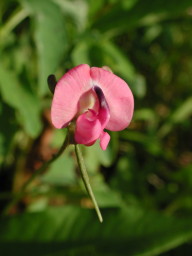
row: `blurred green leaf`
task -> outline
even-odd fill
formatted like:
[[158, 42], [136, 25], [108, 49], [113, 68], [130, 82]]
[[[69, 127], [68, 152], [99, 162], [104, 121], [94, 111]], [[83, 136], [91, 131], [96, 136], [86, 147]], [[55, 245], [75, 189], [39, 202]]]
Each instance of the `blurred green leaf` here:
[[83, 253], [93, 253], [100, 255], [114, 255], [146, 256], [157, 255], [173, 247], [178, 246], [192, 238], [192, 223], [191, 218], [179, 219], [149, 212], [145, 212], [133, 207], [119, 209], [108, 209], [102, 210], [104, 221], [102, 225], [96, 220], [95, 212], [92, 210], [86, 210], [81, 208], [69, 206], [55, 208], [50, 208], [43, 212], [26, 214], [18, 216], [1, 219], [0, 224], [1, 233], [0, 234], [0, 244], [1, 252], [5, 255], [11, 255], [15, 254], [20, 255], [36, 255], [57, 255], [62, 252], [66, 255], [79, 255]]
[[41, 180], [46, 183], [53, 185], [72, 185], [76, 183], [75, 166], [74, 167], [75, 164], [73, 159], [70, 154], [71, 152], [71, 148], [69, 148], [64, 152], [66, 153], [59, 158], [50, 166], [48, 171], [41, 177]]
[[119, 207], [123, 205], [123, 201], [119, 194], [110, 189], [109, 186], [106, 185], [103, 180], [99, 182], [96, 183], [94, 179], [94, 184], [93, 188], [95, 196], [97, 200], [98, 204], [100, 208], [106, 208]]
[[85, 29], [87, 22], [87, 17], [88, 9], [87, 2], [83, 0], [54, 0], [52, 1], [59, 5], [64, 14], [70, 16], [74, 22], [78, 30], [81, 31]]
[[144, 109], [135, 110], [134, 115], [134, 120], [140, 120], [151, 121], [155, 120], [156, 116], [154, 110], [147, 108], [142, 108]]
[[144, 76], [140, 74], [136, 74], [134, 77], [134, 79], [135, 80], [131, 81], [131, 85], [130, 86], [133, 92], [133, 94], [139, 98], [143, 98], [146, 94], [147, 89], [146, 86], [146, 81]]
[[95, 143], [95, 144], [90, 147], [84, 147], [85, 153], [84, 155], [87, 168], [89, 173], [97, 173], [99, 168], [101, 164], [106, 167], [111, 165], [114, 159], [112, 148], [111, 150], [109, 146], [105, 151], [101, 150], [100, 146], [98, 142]]
[[143, 147], [145, 148], [145, 150], [149, 152], [153, 155], [160, 155], [163, 153], [162, 148], [161, 142], [157, 136], [155, 136], [157, 135], [152, 133], [147, 134], [147, 135], [140, 132], [134, 131], [128, 130], [130, 131], [122, 131], [120, 136], [122, 137], [120, 138], [126, 139], [126, 140], [138, 143]]
[[13, 142], [14, 138], [14, 136], [18, 128], [16, 123], [14, 119], [15, 117], [15, 115], [14, 110], [5, 104], [2, 104], [2, 114], [0, 111], [0, 165], [3, 161], [3, 158], [7, 155]]
[[171, 130], [175, 124], [181, 123], [192, 115], [192, 97], [190, 97], [187, 99], [175, 110], [174, 111], [167, 121], [162, 126], [159, 131], [159, 135], [162, 136], [162, 137], [167, 135]]
[[72, 55], [71, 55], [74, 66], [78, 65], [82, 63], [87, 63], [85, 64], [91, 65], [91, 61], [89, 55], [90, 42], [87, 40], [83, 40], [79, 42], [74, 48], [72, 52]]
[[121, 51], [119, 47], [116, 46], [116, 45], [109, 41], [101, 41], [101, 46], [100, 44], [101, 49], [104, 53], [105, 59], [105, 65], [110, 67], [110, 68], [116, 72], [117, 72], [127, 80], [129, 81], [133, 81], [135, 77], [135, 70], [133, 65], [125, 54]]
[[192, 189], [192, 164], [188, 165], [188, 166], [184, 168], [179, 170], [178, 172], [174, 173], [173, 177], [179, 182], [185, 184], [186, 187], [184, 188]]
[[0, 26], [0, 34], [1, 40], [0, 44], [3, 44], [0, 46], [2, 46], [7, 43], [7, 37], [14, 29], [16, 27], [26, 18], [27, 18], [28, 14], [25, 9], [18, 8], [9, 19], [3, 26]]
[[162, 31], [162, 26], [158, 25], [160, 24], [154, 24], [156, 25], [149, 26], [144, 36], [144, 41], [147, 43], [149, 43], [156, 39], [158, 37]]
[[103, 0], [96, 0], [98, 1], [92, 0], [88, 0], [89, 4], [89, 16], [90, 24], [93, 22], [94, 18], [97, 18], [95, 17], [94, 17], [100, 9], [102, 9], [104, 2]]
[[0, 69], [0, 91], [2, 95], [3, 101], [4, 101], [9, 105], [14, 108], [18, 111], [22, 119], [21, 121], [21, 125], [23, 125], [26, 131], [30, 136], [35, 137], [39, 134], [42, 127], [40, 117], [40, 103], [38, 98], [28, 90], [22, 86], [19, 82], [18, 78], [12, 71], [8, 70], [7, 70], [1, 66]]
[[120, 33], [136, 26], [143, 24], [152, 24], [156, 21], [165, 17], [170, 18], [171, 15], [179, 15], [183, 12], [188, 8], [192, 6], [191, 0], [180, 1], [178, 0], [169, 0], [171, 1], [163, 0], [157, 0], [153, 1], [149, 0], [140, 0], [135, 3], [135, 0], [131, 10], [128, 4], [128, 6], [122, 1], [120, 1], [116, 4], [106, 13], [96, 21], [96, 23], [92, 26], [99, 29], [103, 32], [109, 33], [110, 32]]
[[170, 121], [174, 123], [178, 123], [183, 121], [189, 117], [192, 113], [192, 97], [190, 97], [184, 101], [174, 112], [170, 119]]
[[[113, 43], [103, 38], [99, 35], [100, 34], [96, 35], [87, 35], [77, 44], [72, 53], [72, 58], [74, 65], [78, 65], [81, 63], [86, 63], [95, 66], [95, 62], [96, 63], [101, 66], [109, 66], [114, 72], [118, 74], [124, 79], [128, 82], [135, 96], [142, 98], [146, 93], [146, 89], [145, 78], [141, 75], [136, 73], [135, 69], [133, 65], [126, 54], [122, 52], [120, 48]], [[97, 57], [100, 56], [100, 59]]]
[[64, 16], [59, 6], [55, 4], [50, 0], [46, 1], [42, 0], [22, 0], [23, 5], [29, 12], [31, 16], [35, 26], [34, 34], [37, 47], [38, 58], [39, 71], [38, 69], [39, 83], [39, 91], [40, 95], [44, 95], [48, 92], [47, 87], [47, 79], [48, 75], [53, 74], [57, 69], [66, 51], [67, 45], [67, 37], [65, 27], [65, 23]]

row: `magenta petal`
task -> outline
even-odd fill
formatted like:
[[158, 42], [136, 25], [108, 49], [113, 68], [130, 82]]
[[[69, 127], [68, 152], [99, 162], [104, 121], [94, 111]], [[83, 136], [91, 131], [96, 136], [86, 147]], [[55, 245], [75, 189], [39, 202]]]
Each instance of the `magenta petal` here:
[[126, 128], [129, 124], [132, 118], [134, 106], [134, 101], [132, 93], [126, 82], [112, 73], [101, 68], [94, 67], [90, 69], [90, 74], [93, 81], [92, 84], [96, 85], [102, 89], [104, 95], [109, 106], [110, 112], [110, 118], [108, 123], [105, 128], [114, 131], [122, 130]]
[[57, 128], [61, 128], [67, 126], [70, 121], [71, 121], [78, 111], [78, 102], [82, 94], [89, 90], [92, 86], [91, 84], [90, 71], [90, 67], [86, 64], [82, 64], [72, 69], [65, 74], [58, 82], [56, 86], [52, 103], [51, 112], [51, 117], [53, 125]]
[[76, 143], [81, 144], [88, 145], [90, 144], [99, 138], [102, 131], [101, 124], [99, 120], [95, 117], [94, 121], [92, 117], [90, 120], [89, 113], [90, 115], [89, 111], [79, 116], [76, 122], [75, 137], [75, 139]]
[[102, 132], [100, 138], [100, 146], [102, 150], [106, 150], [107, 147], [110, 140], [110, 135], [106, 132]]

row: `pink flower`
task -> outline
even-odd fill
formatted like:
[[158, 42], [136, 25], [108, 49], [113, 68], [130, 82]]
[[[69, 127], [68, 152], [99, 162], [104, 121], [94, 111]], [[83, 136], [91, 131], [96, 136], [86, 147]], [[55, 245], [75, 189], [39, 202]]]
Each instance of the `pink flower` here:
[[91, 68], [86, 64], [82, 64], [67, 72], [58, 82], [55, 89], [51, 111], [52, 124], [57, 128], [63, 128], [67, 126], [72, 122], [75, 124], [74, 137], [76, 143], [89, 146], [95, 143], [95, 142], [99, 138], [101, 147], [104, 151], [106, 149], [110, 139], [109, 134], [103, 130], [107, 129], [111, 131], [119, 131], [125, 129], [129, 124], [132, 118], [134, 106], [134, 101], [132, 93], [126, 82], [109, 71], [102, 68], [93, 67]]

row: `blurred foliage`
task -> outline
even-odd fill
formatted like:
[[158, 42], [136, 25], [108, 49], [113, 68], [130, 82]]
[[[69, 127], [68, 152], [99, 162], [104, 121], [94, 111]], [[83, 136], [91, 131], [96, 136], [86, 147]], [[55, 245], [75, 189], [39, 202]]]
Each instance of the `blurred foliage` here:
[[54, 73], [58, 79], [69, 69], [81, 63], [86, 63], [92, 66], [108, 66], [129, 84], [135, 96], [135, 109], [134, 118], [129, 128], [119, 133], [111, 133], [111, 141], [107, 150], [103, 152], [97, 144], [83, 149], [86, 163], [94, 191], [104, 217], [104, 224], [98, 223], [92, 204], [85, 191], [76, 166], [73, 146], [69, 147], [66, 153], [47, 169], [47, 171], [32, 183], [24, 197], [12, 210], [10, 216], [0, 218], [0, 249], [1, 255], [103, 255], [111, 256], [120, 255], [164, 256], [175, 255], [190, 255], [192, 248], [191, 242], [192, 236], [192, 120], [192, 55], [192, 5], [191, 0], [154, 0], [30, 0], [1, 0], [0, 5], [0, 187], [0, 206], [2, 211], [13, 196], [37, 168], [57, 151], [65, 137], [65, 130], [55, 130], [50, 123], [50, 108], [52, 96], [47, 87], [47, 76]]

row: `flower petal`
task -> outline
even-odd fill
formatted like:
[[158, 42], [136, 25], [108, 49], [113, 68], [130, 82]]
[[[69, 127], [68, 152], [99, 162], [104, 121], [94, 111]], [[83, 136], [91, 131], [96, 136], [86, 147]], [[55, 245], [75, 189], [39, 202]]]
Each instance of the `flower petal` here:
[[101, 124], [97, 117], [95, 113], [95, 118], [93, 118], [93, 112], [87, 111], [87, 112], [79, 116], [76, 122], [75, 137], [75, 139], [76, 143], [80, 144], [89, 145], [93, 144], [93, 142], [99, 138], [102, 131]]
[[52, 105], [51, 110], [51, 117], [53, 125], [57, 128], [61, 128], [66, 127], [76, 114], [78, 110], [78, 102], [81, 95], [91, 88], [90, 69], [90, 67], [86, 64], [82, 64], [67, 72], [58, 82], [55, 89]]
[[126, 82], [112, 73], [101, 68], [93, 67], [92, 67], [90, 71], [90, 74], [93, 81], [92, 80], [93, 85], [95, 85], [101, 88], [104, 94], [110, 110], [110, 118], [108, 123], [106, 127], [105, 128], [112, 131], [117, 131], [125, 129], [129, 124], [132, 118], [134, 106], [134, 101], [132, 93]]
[[107, 147], [110, 140], [110, 135], [106, 132], [102, 132], [100, 138], [100, 148], [101, 146], [102, 150], [106, 150]]
[[99, 100], [100, 107], [99, 109], [98, 118], [102, 126], [102, 129], [104, 129], [108, 122], [110, 118], [110, 112], [109, 107], [102, 90], [98, 86], [94, 86], [93, 88], [96, 93]]

